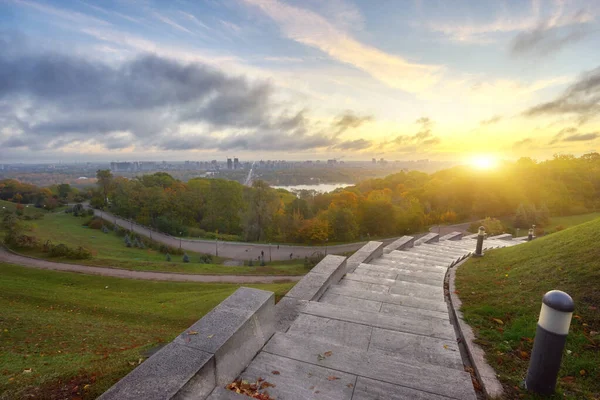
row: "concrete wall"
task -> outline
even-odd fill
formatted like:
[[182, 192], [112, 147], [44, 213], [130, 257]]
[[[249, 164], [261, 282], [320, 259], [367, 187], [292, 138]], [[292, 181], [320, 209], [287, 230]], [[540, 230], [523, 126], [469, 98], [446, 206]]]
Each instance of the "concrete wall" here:
[[143, 400], [186, 399], [205, 399], [217, 385], [226, 385], [239, 375], [274, 333], [275, 328], [274, 293], [265, 291], [242, 287], [181, 334], [177, 338], [147, 360], [103, 394], [99, 399], [104, 400], [119, 400], [138, 399]]

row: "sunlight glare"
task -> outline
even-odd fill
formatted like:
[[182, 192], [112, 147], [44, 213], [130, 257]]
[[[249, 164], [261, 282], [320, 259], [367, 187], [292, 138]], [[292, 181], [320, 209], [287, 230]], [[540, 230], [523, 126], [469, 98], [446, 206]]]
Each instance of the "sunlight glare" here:
[[497, 165], [497, 161], [494, 157], [485, 155], [481, 155], [479, 156], [473, 157], [471, 160], [471, 165], [476, 168], [479, 169], [483, 170], [487, 170], [495, 168]]

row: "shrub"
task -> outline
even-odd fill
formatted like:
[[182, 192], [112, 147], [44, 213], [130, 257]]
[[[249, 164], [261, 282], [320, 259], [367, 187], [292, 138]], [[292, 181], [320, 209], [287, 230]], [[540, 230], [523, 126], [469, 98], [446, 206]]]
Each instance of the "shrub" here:
[[248, 267], [249, 265], [250, 267], [254, 266], [253, 260], [251, 258], [248, 263]]
[[102, 229], [104, 225], [102, 220], [98, 218], [92, 218], [87, 224], [87, 226], [91, 229], [98, 229], [98, 230]]
[[188, 229], [188, 235], [191, 237], [206, 237], [204, 236], [208, 233], [203, 229], [191, 227], [189, 228]]
[[63, 244], [58, 244], [58, 245], [50, 247], [49, 254], [52, 257], [66, 257], [69, 253], [69, 249], [67, 245]]
[[304, 265], [306, 269], [311, 269], [315, 266], [322, 260], [326, 257], [325, 256], [322, 252], [317, 252], [308, 257], [305, 257]]
[[212, 255], [208, 254], [204, 254], [200, 256], [199, 262], [205, 264], [212, 264], [213, 260]]
[[129, 248], [132, 247], [132, 244], [129, 234], [126, 234], [124, 238], [124, 240], [125, 246]]
[[266, 266], [266, 264], [263, 258], [260, 263], [260, 266]]
[[27, 235], [23, 234], [19, 234], [15, 235], [9, 233], [5, 238], [5, 243], [10, 246], [18, 248], [24, 248], [31, 249], [39, 247], [40, 244], [38, 239], [34, 236]]
[[87, 215], [90, 216], [94, 216], [94, 210], [92, 209], [87, 209]]
[[169, 253], [166, 253], [166, 261], [169, 262], [171, 261], [171, 257]]
[[90, 251], [80, 246], [77, 249], [73, 250], [69, 250], [67, 257], [67, 258], [74, 259], [88, 259], [92, 258], [92, 255]]
[[189, 256], [186, 254], [188, 253], [184, 253], [183, 258], [183, 262], [185, 263], [189, 263], [190, 261]]
[[103, 233], [108, 234], [109, 232], [108, 228], [104, 225], [103, 224], [101, 229]]

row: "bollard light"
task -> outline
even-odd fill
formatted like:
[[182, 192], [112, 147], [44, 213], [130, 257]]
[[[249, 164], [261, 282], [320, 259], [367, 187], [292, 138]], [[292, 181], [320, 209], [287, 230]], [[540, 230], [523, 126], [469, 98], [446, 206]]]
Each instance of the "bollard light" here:
[[481, 227], [480, 225], [477, 238], [476, 250], [474, 256], [477, 257], [482, 257], [483, 255], [483, 243], [485, 236], [485, 229], [482, 225]]
[[567, 337], [574, 308], [574, 303], [572, 299], [567, 293], [557, 290], [552, 290], [543, 296], [541, 309], [538, 321], [530, 363], [525, 383], [528, 390], [544, 395], [550, 394], [554, 392], [559, 371], [563, 352]]
[[534, 231], [532, 227], [530, 230], [529, 228], [528, 237], [528, 241], [534, 240], [533, 239]]

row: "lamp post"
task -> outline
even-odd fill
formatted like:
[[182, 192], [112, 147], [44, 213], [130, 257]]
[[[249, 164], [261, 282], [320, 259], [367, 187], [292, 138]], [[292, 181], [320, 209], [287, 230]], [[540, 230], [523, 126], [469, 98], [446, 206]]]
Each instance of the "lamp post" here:
[[477, 238], [476, 249], [474, 256], [477, 257], [482, 257], [483, 255], [483, 243], [485, 235], [485, 229], [482, 225], [481, 227], [479, 227]]
[[180, 238], [179, 248], [181, 249], [182, 247], [182, 232], [179, 232]]
[[218, 257], [218, 237], [215, 237], [216, 249], [215, 255]]
[[519, 235], [520, 228], [516, 228], [516, 236], [518, 239]]
[[269, 243], [269, 259], [270, 263], [272, 261], [271, 252], [271, 243]]
[[325, 241], [325, 254], [327, 257], [328, 247], [327, 249], [328, 243], [328, 238], [326, 238]]

